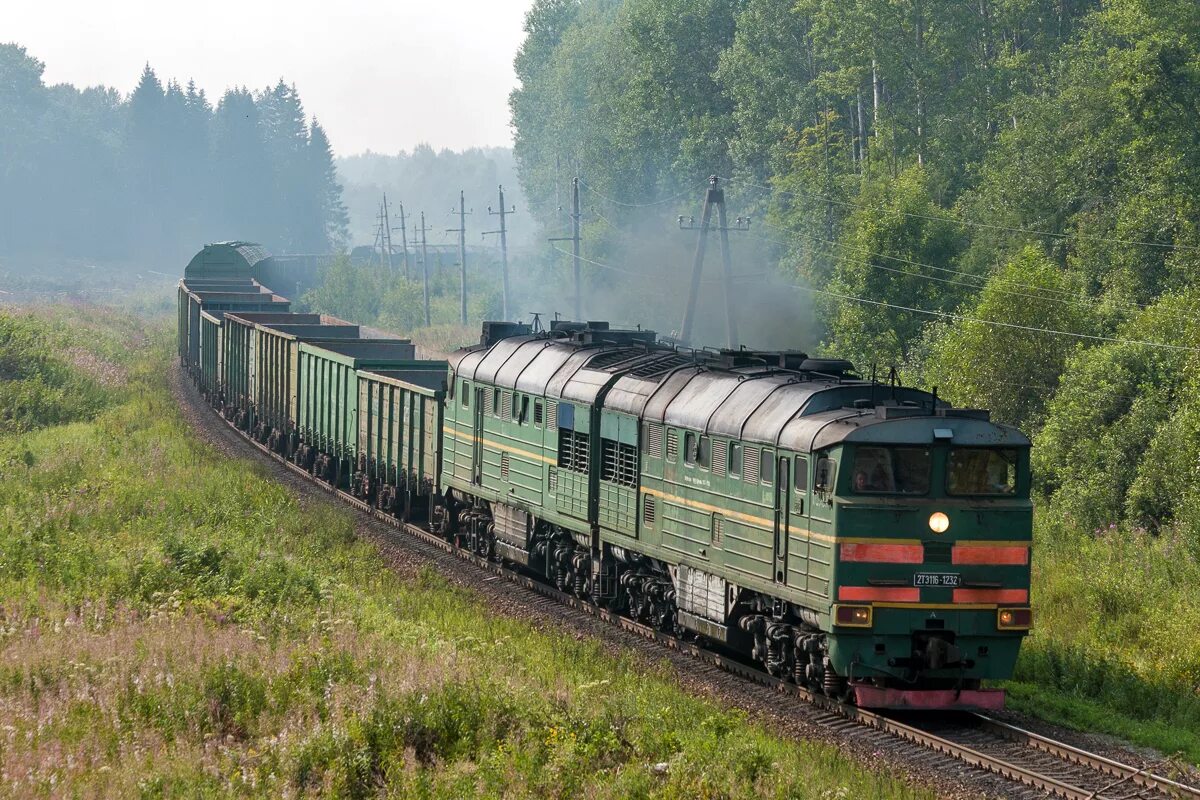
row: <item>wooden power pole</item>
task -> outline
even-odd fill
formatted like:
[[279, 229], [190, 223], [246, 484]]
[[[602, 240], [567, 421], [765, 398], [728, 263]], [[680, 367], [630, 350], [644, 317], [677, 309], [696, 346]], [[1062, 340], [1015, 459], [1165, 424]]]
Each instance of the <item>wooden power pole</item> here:
[[507, 255], [506, 226], [506, 216], [515, 212], [515, 204], [511, 209], [506, 209], [505, 204], [503, 187], [502, 184], [499, 188], [499, 210], [494, 212], [489, 205], [488, 210], [489, 215], [497, 215], [499, 219], [499, 230], [483, 232], [483, 236], [494, 235], [499, 235], [500, 241], [502, 261], [502, 315], [505, 320], [510, 320], [508, 260]]
[[383, 218], [381, 222], [382, 226], [382, 236], [384, 245], [386, 252], [386, 262], [389, 272], [394, 269], [392, 260], [393, 252], [391, 237], [391, 227], [386, 194], [384, 192], [382, 210]]
[[579, 178], [575, 176], [572, 180], [572, 212], [570, 216], [572, 223], [572, 235], [568, 237], [553, 237], [548, 240], [552, 242], [563, 241], [572, 241], [572, 246], [574, 291], [574, 320], [582, 321], [581, 259], [580, 250], [580, 223], [581, 219], [579, 189]]
[[399, 230], [401, 234], [402, 242], [402, 255], [405, 281], [410, 278], [409, 264], [409, 256], [407, 242], [406, 224], [404, 204], [402, 202], [399, 204], [400, 218], [400, 223]]
[[421, 223], [420, 228], [413, 231], [420, 234], [421, 260], [423, 284], [423, 298], [425, 326], [429, 327], [431, 324], [430, 305], [429, 286], [429, 271], [427, 257], [427, 243], [426, 234], [430, 230], [425, 223], [425, 215], [423, 210], [420, 215], [421, 219]]
[[467, 274], [466, 251], [466, 238], [465, 216], [469, 213], [465, 208], [465, 193], [460, 189], [460, 201], [458, 211], [451, 210], [451, 213], [457, 213], [459, 217], [459, 228], [447, 229], [447, 232], [457, 232], [459, 236], [460, 295], [460, 324], [467, 325]]

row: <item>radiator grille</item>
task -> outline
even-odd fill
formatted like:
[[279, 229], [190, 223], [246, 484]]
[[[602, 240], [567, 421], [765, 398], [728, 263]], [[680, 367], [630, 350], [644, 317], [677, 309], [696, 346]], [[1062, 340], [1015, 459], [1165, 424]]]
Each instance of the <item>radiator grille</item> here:
[[654, 496], [648, 494], [644, 496], [643, 507], [643, 521], [646, 526], [654, 526], [656, 517], [656, 500]]
[[534, 425], [542, 425], [544, 421], [543, 412], [543, 402], [537, 399], [534, 404]]
[[552, 430], [557, 428], [557, 401], [549, 401], [546, 406], [546, 425], [548, 429]]
[[663, 428], [660, 424], [654, 423], [647, 423], [646, 447], [648, 455], [653, 458], [662, 458], [663, 452]]
[[728, 444], [725, 440], [713, 439], [711, 447], [711, 462], [710, 467], [713, 473], [718, 476], [723, 476], [727, 473], [728, 457]]
[[671, 462], [677, 461], [678, 457], [678, 432], [673, 430], [666, 431], [666, 459]]
[[760, 459], [760, 448], [748, 447], [744, 449], [743, 460], [743, 476], [746, 481], [756, 483], [759, 481]]
[[508, 392], [501, 392], [501, 403], [500, 416], [504, 419], [512, 419], [512, 393]]

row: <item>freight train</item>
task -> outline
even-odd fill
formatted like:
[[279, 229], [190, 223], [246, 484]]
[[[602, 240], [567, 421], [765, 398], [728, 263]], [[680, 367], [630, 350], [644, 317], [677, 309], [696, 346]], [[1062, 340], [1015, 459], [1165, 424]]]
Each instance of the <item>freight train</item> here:
[[332, 485], [480, 555], [509, 563], [563, 589], [672, 633], [744, 655], [774, 675], [862, 707], [998, 709], [1004, 692], [981, 683], [1009, 677], [1032, 620], [1029, 591], [1032, 519], [1028, 438], [1013, 428], [990, 421], [988, 411], [956, 408], [921, 390], [861, 378], [847, 361], [752, 350], [693, 351], [660, 342], [651, 330], [617, 330], [604, 323], [556, 321], [545, 331], [520, 323], [484, 322], [480, 341], [441, 359], [418, 359], [413, 343], [327, 316], [292, 313], [288, 301], [258, 283], [237, 242], [209, 246], [189, 264], [178, 290], [180, 363], [214, 407], [242, 431]]

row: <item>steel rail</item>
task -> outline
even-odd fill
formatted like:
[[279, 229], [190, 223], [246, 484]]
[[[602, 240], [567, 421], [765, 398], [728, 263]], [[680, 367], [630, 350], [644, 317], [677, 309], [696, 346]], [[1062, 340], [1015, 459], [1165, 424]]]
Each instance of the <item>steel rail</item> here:
[[889, 734], [1024, 785], [1067, 800], [1104, 800], [1106, 789], [1128, 781], [1172, 798], [1200, 798], [1200, 789], [1068, 745], [981, 714], [972, 715], [979, 725], [1000, 737], [1021, 744], [1071, 763], [1118, 779], [1116, 783], [1096, 790], [1080, 787], [1040, 772], [1032, 767], [1016, 764], [882, 714], [839, 702], [773, 676], [743, 662], [699, 646], [576, 597], [522, 573], [470, 552], [416, 525], [401, 520], [321, 480], [249, 436], [205, 403], [215, 417], [268, 457], [323, 490], [373, 518], [505, 580], [608, 623], [773, 690], [795, 696], [828, 713]]
[[1107, 774], [1123, 782], [1127, 781], [1146, 788], [1160, 791], [1170, 796], [1200, 798], [1200, 789], [1171, 779], [1148, 772], [1143, 768], [1139, 768], [1069, 745], [978, 712], [973, 712], [972, 717], [985, 729], [1001, 737], [1049, 754], [1068, 762]]

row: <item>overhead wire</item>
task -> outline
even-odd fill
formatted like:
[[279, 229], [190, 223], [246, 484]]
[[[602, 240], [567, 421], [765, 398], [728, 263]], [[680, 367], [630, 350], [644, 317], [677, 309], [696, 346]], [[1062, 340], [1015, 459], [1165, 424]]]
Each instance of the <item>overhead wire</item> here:
[[[1054, 290], [1058, 295], [1045, 295], [1019, 291], [1008, 287], [1015, 286], [1037, 292], [1043, 288], [1000, 279], [991, 281], [992, 288], [1006, 295], [1079, 308], [1094, 309], [1099, 303], [1098, 299], [1072, 296], [1060, 290]], [[934, 276], [887, 266], [868, 260], [830, 253], [830, 258], [866, 266], [875, 269], [935, 282], [957, 285], [981, 290], [990, 284], [988, 279], [983, 277], [948, 269], [942, 271], [976, 279], [981, 282], [975, 283]], [[751, 233], [752, 238], [788, 247], [787, 242]], [[1191, 322], [1200, 322], [1200, 318], [1181, 312], [1175, 312], [1170, 316]], [[1146, 310], [1147, 306], [1130, 301], [1114, 300], [1115, 304]], [[935, 266], [899, 258], [893, 259], [904, 263], [938, 270]], [[863, 250], [869, 254], [882, 258], [889, 257]]]
[[949, 216], [921, 214], [909, 212], [889, 212], [884, 208], [833, 198], [819, 194], [776, 189], [740, 179], [723, 177], [722, 179], [730, 183], [759, 189], [770, 193], [818, 200], [836, 205], [885, 213], [898, 213], [904, 217], [951, 223], [969, 227], [1061, 239], [1081, 239], [1116, 244], [1144, 246], [1167, 250], [1174, 250], [1195, 252], [1200, 251], [1200, 246], [1185, 245], [1105, 237], [1081, 233], [1063, 233], [985, 223]]
[[[987, 277], [895, 256], [871, 252], [865, 248], [850, 245], [849, 248], [873, 257], [889, 260], [971, 279], [978, 282], [971, 283], [897, 269], [872, 262], [830, 252], [829, 257], [886, 271], [927, 280], [958, 285], [980, 289], [989, 286], [1007, 295], [1085, 308], [1093, 309], [1102, 304], [1098, 298], [1080, 297], [1063, 290], [1037, 286], [1003, 278]], [[1151, 306], [1128, 300], [1110, 299], [1111, 304], [1144, 311]], [[845, 246], [833, 241], [811, 234], [796, 231], [796, 235], [834, 247]], [[754, 233], [747, 233], [753, 238], [790, 248], [791, 243]], [[1200, 317], [1178, 311], [1169, 314], [1174, 318], [1200, 324]], [[791, 233], [766, 222], [762, 224], [785, 235]], [[1010, 287], [1017, 287], [1028, 292], [1016, 291]]]
[[976, 318], [949, 312], [937, 311], [872, 300], [851, 295], [808, 287], [797, 284], [786, 284], [789, 288], [887, 308], [960, 321], [1018, 330], [1064, 336], [1081, 339], [1121, 344], [1137, 345], [1182, 352], [1200, 352], [1200, 348], [1162, 343], [1064, 331]]
[[616, 206], [627, 208], [645, 208], [665, 204], [682, 198], [695, 191], [696, 181], [687, 188], [674, 195], [642, 203], [628, 203], [607, 196], [601, 193], [581, 178], [578, 178], [580, 185], [597, 198]]
[[[950, 312], [931, 310], [872, 300], [842, 293], [789, 283], [780, 285], [793, 289], [900, 311], [904, 311], [942, 318], [997, 327], [1110, 343], [1136, 345], [1179, 352], [1200, 352], [1200, 348], [1139, 340], [1080, 333], [976, 318]], [[613, 265], [580, 256], [581, 260], [602, 268], [630, 275], [645, 276], [645, 273], [632, 271]], [[759, 277], [743, 275], [734, 277], [734, 282], [743, 282], [748, 277]], [[552, 245], [552, 249], [567, 255], [573, 255], [572, 253]], [[709, 281], [716, 284], [720, 281]]]

